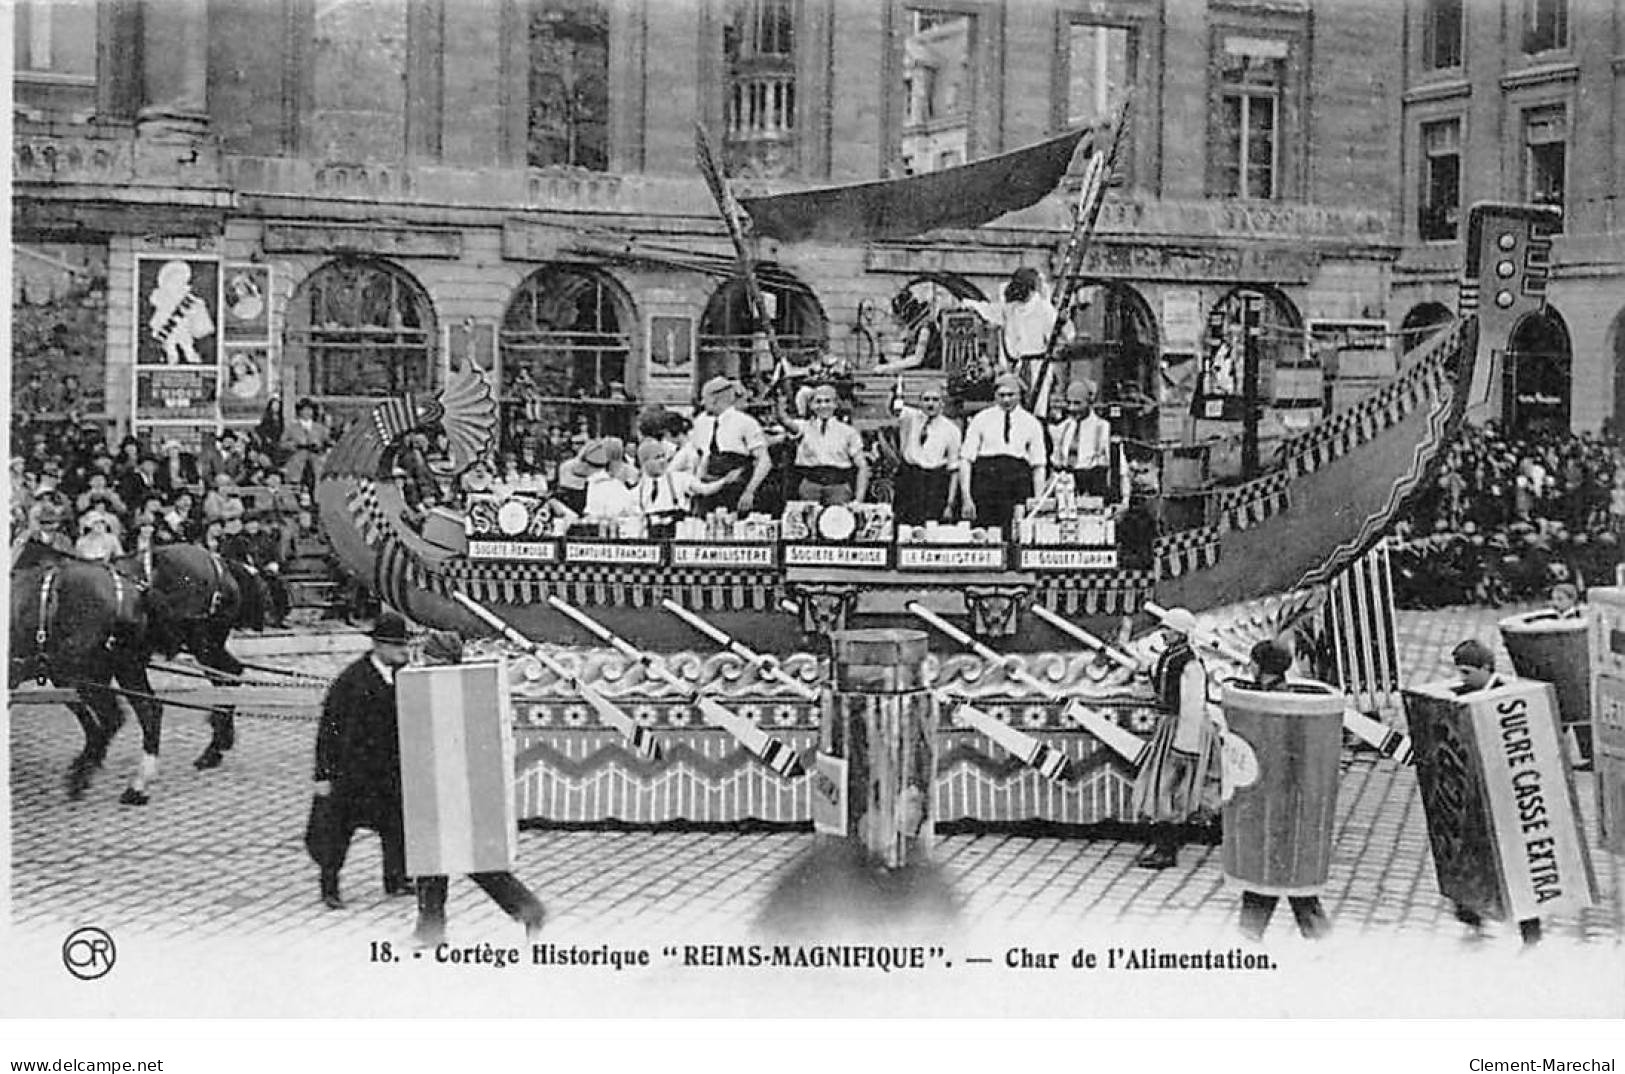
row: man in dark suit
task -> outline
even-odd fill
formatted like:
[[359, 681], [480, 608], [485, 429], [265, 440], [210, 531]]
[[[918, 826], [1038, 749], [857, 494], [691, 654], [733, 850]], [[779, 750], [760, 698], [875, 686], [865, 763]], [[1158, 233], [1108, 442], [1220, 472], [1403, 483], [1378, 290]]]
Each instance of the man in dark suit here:
[[329, 690], [323, 706], [315, 750], [314, 799], [306, 845], [319, 867], [322, 901], [331, 909], [343, 908], [338, 877], [356, 828], [371, 828], [379, 833], [383, 850], [384, 889], [388, 895], [410, 895], [414, 890], [406, 875], [399, 748], [394, 673], [410, 660], [407, 621], [395, 611], [382, 612], [371, 634], [373, 649], [342, 671]]

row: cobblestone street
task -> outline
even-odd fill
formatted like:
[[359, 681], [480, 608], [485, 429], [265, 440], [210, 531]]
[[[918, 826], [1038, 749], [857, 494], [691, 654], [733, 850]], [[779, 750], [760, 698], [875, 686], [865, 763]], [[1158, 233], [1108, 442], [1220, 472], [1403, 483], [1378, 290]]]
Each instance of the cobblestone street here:
[[[261, 688], [256, 705], [283, 718], [241, 718], [237, 748], [220, 770], [198, 774], [189, 763], [208, 739], [201, 715], [172, 711], [164, 741], [164, 767], [149, 807], [120, 807], [117, 797], [136, 760], [139, 736], [127, 726], [97, 782], [81, 802], [66, 800], [61, 777], [79, 742], [79, 729], [61, 706], [15, 706], [11, 726], [13, 924], [20, 933], [54, 937], [89, 922], [112, 932], [205, 943], [306, 943], [357, 948], [380, 938], [404, 946], [414, 917], [411, 901], [382, 895], [377, 839], [363, 832], [345, 869], [346, 911], [323, 910], [303, 843], [317, 688]], [[546, 936], [576, 943], [682, 937], [747, 938], [781, 878], [814, 843], [811, 833], [567, 831], [523, 830], [518, 874], [544, 899], [552, 915]], [[944, 837], [935, 858], [958, 902], [956, 934], [1044, 938], [1185, 934], [1224, 948], [1235, 944], [1236, 896], [1222, 884], [1218, 847], [1188, 847], [1178, 868], [1156, 873], [1133, 868], [1137, 842], [981, 834]], [[1470, 943], [1436, 888], [1413, 771], [1362, 754], [1346, 763], [1327, 906], [1336, 923], [1335, 948], [1351, 950], [1375, 940], [1391, 951], [1414, 947], [1428, 959], [1474, 949], [1515, 952], [1517, 931], [1491, 926], [1490, 936]], [[1600, 904], [1579, 916], [1550, 920], [1541, 959], [1619, 954], [1622, 929], [1619, 859], [1594, 848]], [[1461, 609], [1402, 615], [1402, 657], [1411, 679], [1436, 677], [1450, 645], [1464, 636], [1495, 637], [1493, 612]], [[452, 881], [450, 915], [452, 940], [519, 942], [520, 932], [467, 880]], [[326, 638], [329, 653], [262, 658], [307, 672], [329, 674], [349, 659], [360, 639]], [[1270, 934], [1273, 948], [1306, 951], [1283, 908]], [[1579, 797], [1593, 832], [1591, 774], [1580, 773]]]

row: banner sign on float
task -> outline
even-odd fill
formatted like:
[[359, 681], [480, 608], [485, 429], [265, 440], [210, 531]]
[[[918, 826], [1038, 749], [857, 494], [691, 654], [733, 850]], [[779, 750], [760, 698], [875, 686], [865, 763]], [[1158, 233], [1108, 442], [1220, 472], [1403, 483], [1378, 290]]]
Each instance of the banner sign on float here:
[[1550, 685], [1521, 679], [1497, 688], [1460, 696], [1455, 683], [1434, 683], [1405, 691], [1416, 756], [1416, 764], [1441, 891], [1456, 902], [1491, 917], [1523, 920], [1577, 911], [1594, 904], [1595, 880], [1579, 817], [1574, 787], [1557, 731], [1555, 693]]

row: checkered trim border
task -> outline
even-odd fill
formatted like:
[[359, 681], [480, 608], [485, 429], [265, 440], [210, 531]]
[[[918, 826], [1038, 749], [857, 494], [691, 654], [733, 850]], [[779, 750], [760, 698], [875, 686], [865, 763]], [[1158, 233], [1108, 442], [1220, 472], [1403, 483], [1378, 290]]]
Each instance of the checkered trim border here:
[[1220, 559], [1220, 538], [1223, 530], [1216, 526], [1208, 526], [1159, 537], [1154, 544], [1157, 567], [1156, 574], [1158, 578], [1179, 577], [1186, 573], [1213, 566]]
[[1317, 470], [1374, 438], [1413, 411], [1450, 389], [1450, 374], [1446, 363], [1464, 348], [1470, 318], [1458, 321], [1427, 344], [1428, 353], [1414, 361], [1410, 367], [1376, 393], [1353, 407], [1333, 415], [1285, 444], [1288, 473], [1295, 478]]
[[677, 569], [639, 570], [617, 565], [541, 564], [494, 561], [452, 561], [443, 568], [443, 581], [479, 602], [536, 603], [553, 594], [573, 604], [592, 606], [658, 607], [661, 600], [671, 598], [697, 611], [771, 610], [779, 599], [781, 584], [779, 572], [751, 570]]
[[1123, 615], [1137, 613], [1154, 592], [1155, 572], [1122, 570], [1099, 578], [1067, 576], [1047, 580], [1036, 587], [1033, 597], [1052, 611], [1065, 616], [1094, 615]]

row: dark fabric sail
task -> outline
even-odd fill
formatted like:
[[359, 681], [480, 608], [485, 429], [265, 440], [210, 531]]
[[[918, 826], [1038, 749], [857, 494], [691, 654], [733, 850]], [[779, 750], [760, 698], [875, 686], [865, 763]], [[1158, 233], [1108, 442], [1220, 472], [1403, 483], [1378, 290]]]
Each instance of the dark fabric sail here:
[[1036, 203], [1056, 187], [1069, 167], [1077, 144], [1089, 132], [1080, 129], [1050, 140], [967, 165], [903, 179], [870, 182], [774, 196], [739, 199], [752, 222], [752, 235], [787, 241], [851, 242], [907, 237], [938, 229], [973, 227]]

